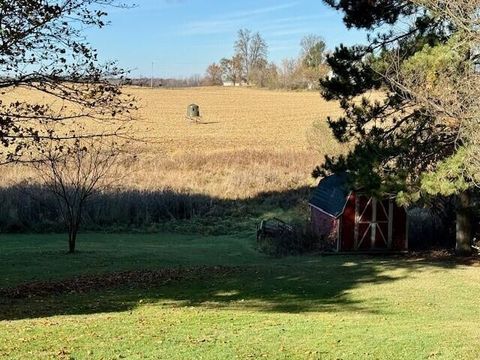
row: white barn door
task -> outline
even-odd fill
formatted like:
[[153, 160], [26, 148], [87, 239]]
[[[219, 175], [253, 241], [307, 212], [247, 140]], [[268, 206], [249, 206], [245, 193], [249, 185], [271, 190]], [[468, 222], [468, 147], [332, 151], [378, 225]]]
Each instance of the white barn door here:
[[374, 197], [370, 197], [363, 195], [356, 194], [355, 201], [355, 217], [354, 240], [354, 246], [355, 250], [371, 250], [392, 249], [393, 212], [393, 199], [387, 199], [379, 200]]

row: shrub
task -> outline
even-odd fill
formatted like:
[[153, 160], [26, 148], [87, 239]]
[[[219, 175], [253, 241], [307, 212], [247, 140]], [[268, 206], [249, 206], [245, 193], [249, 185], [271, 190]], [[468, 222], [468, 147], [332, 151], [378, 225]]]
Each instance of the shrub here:
[[294, 231], [280, 233], [274, 236], [261, 237], [257, 239], [257, 250], [270, 256], [277, 257], [281, 257], [291, 255], [298, 255], [306, 252], [310, 252], [318, 249], [319, 243], [311, 231], [311, 227], [307, 224], [301, 224], [297, 223], [292, 225]]

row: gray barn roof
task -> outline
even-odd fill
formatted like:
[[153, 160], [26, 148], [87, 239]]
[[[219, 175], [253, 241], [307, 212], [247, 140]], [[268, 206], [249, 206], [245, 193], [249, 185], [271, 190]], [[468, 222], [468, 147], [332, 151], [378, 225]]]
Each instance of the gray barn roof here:
[[347, 173], [338, 173], [340, 174], [335, 174], [322, 179], [317, 187], [313, 192], [312, 196], [309, 203], [315, 207], [336, 218], [342, 214], [351, 189], [348, 187], [347, 180]]

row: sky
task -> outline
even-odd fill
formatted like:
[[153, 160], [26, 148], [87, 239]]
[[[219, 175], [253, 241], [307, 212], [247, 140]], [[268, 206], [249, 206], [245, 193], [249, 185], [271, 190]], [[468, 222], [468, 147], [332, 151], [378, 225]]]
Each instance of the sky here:
[[158, 77], [185, 77], [195, 74], [203, 74], [210, 63], [217, 62], [223, 57], [233, 56], [233, 46], [238, 30], [244, 28], [260, 32], [269, 46], [269, 60], [279, 62], [284, 58], [298, 56], [300, 49], [299, 43], [302, 37], [309, 34], [315, 34], [323, 37], [329, 50], [342, 43], [350, 45], [365, 40], [365, 34], [355, 30], [348, 31], [342, 22], [341, 14], [323, 4], [321, 0], [253, 0], [231, 1], [209, 0], [134, 0], [136, 6], [128, 9], [112, 8], [107, 9], [110, 25], [102, 29], [91, 29], [86, 34], [89, 42], [98, 49], [101, 60], [117, 60], [119, 65], [130, 70], [132, 76], [151, 76], [153, 62], [153, 76]]

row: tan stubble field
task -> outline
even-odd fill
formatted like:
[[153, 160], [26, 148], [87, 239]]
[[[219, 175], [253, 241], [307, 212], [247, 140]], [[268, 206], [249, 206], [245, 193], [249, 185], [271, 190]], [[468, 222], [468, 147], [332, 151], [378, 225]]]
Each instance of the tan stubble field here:
[[[138, 138], [146, 139], [148, 143], [136, 143], [133, 150], [138, 156], [138, 162], [121, 185], [128, 188], [158, 190], [167, 188], [177, 191], [203, 194], [224, 199], [248, 198], [267, 191], [284, 191], [314, 184], [311, 174], [312, 169], [322, 161], [325, 154], [334, 154], [342, 151], [342, 147], [335, 142], [326, 123], [327, 116], [340, 114], [338, 104], [334, 102], [326, 102], [318, 92], [297, 92], [273, 91], [248, 88], [233, 88], [213, 87], [174, 89], [155, 89], [130, 87], [123, 90], [135, 96], [139, 109], [132, 130]], [[2, 185], [10, 185], [33, 175], [27, 169], [16, 165], [5, 168]], [[202, 118], [197, 125], [185, 119], [187, 106], [192, 103], [199, 104]], [[36, 101], [32, 94], [16, 90], [15, 95]]]

